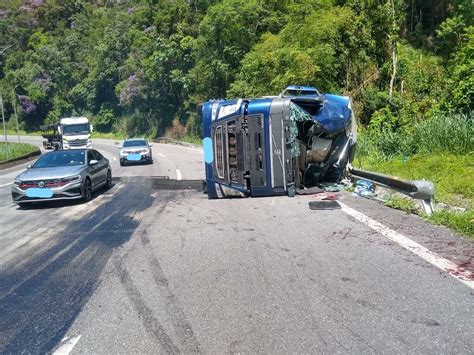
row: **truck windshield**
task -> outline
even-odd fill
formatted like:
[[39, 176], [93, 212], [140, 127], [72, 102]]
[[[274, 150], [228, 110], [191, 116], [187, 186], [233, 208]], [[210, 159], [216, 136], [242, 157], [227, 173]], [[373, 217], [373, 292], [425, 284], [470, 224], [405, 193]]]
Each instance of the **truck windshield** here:
[[82, 134], [86, 134], [90, 133], [89, 126], [88, 122], [83, 124], [79, 124], [63, 125], [63, 134], [66, 135]]
[[285, 91], [284, 96], [303, 96], [314, 95], [318, 95], [318, 92], [315, 90], [296, 90], [290, 89]]
[[68, 166], [85, 165], [85, 150], [72, 150], [70, 151], [63, 151], [51, 152], [42, 156], [36, 162], [31, 168], [44, 168], [55, 167]]

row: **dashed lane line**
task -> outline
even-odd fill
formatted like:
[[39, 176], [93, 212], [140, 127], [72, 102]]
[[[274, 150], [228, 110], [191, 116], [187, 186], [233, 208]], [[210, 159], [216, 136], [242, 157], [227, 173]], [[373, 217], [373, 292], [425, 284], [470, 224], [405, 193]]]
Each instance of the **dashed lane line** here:
[[178, 182], [180, 180], [182, 180], [182, 175], [180, 170], [178, 169], [176, 169], [176, 174]]
[[441, 270], [445, 272], [472, 289], [474, 289], [474, 274], [468, 270], [465, 269], [431, 251], [425, 247], [413, 241], [407, 237], [391, 229], [379, 222], [359, 212], [340, 202], [339, 201], [343, 212], [359, 221], [386, 237], [386, 238], [399, 245], [423, 259]]

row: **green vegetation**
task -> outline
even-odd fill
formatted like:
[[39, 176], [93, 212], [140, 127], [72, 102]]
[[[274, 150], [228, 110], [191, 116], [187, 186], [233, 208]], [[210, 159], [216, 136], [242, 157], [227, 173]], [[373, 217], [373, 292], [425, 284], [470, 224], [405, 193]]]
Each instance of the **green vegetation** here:
[[464, 213], [449, 211], [439, 211], [435, 213], [431, 216], [426, 218], [430, 221], [436, 224], [444, 225], [452, 228], [463, 234], [468, 237], [474, 240], [474, 210], [472, 209]]
[[[355, 164], [363, 168], [409, 179], [419, 179], [423, 178], [435, 182], [435, 202], [440, 202], [452, 206], [463, 208], [466, 212], [439, 211], [427, 219], [436, 223], [449, 226], [468, 236], [474, 237], [474, 184], [472, 183], [474, 174], [474, 121], [465, 115], [436, 115], [431, 118], [412, 125], [402, 130], [383, 132], [372, 132], [368, 129], [362, 132], [358, 144], [358, 153]], [[394, 198], [385, 202], [388, 206], [413, 213], [417, 212], [410, 200]]]
[[395, 195], [392, 195], [384, 201], [384, 204], [389, 207], [403, 211], [408, 213], [412, 213], [416, 214], [419, 213], [419, 205], [412, 199], [404, 197], [400, 197]]
[[[40, 124], [54, 122], [63, 116], [82, 115], [90, 117], [99, 133], [113, 133], [121, 136], [201, 136], [201, 123], [195, 107], [198, 103], [214, 98], [277, 94], [288, 84], [315, 85], [322, 91], [352, 96], [357, 116], [369, 130], [395, 133], [437, 115], [446, 116], [445, 112], [462, 112], [470, 115], [474, 89], [473, 64], [474, 38], [472, 0], [444, 0], [435, 3], [425, 0], [314, 0], [292, 1], [260, 0], [128, 0], [123, 1], [77, 0], [0, 0], [0, 89], [3, 95], [9, 130], [16, 128], [15, 107], [17, 108], [20, 128], [29, 132], [37, 130]], [[176, 122], [186, 129], [185, 133], [172, 130]]]
[[20, 157], [29, 153], [35, 152], [39, 149], [31, 144], [21, 143], [10, 143], [6, 144], [0, 141], [0, 164], [8, 160]]

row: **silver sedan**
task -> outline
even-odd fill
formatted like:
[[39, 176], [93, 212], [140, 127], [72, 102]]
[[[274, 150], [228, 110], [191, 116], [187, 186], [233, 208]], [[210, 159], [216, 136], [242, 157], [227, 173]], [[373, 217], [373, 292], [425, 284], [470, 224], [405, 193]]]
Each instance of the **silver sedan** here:
[[21, 206], [32, 202], [71, 199], [82, 199], [88, 202], [92, 197], [92, 192], [101, 187], [111, 188], [112, 184], [112, 175], [109, 161], [97, 151], [93, 149], [78, 149], [76, 150], [60, 150], [47, 153], [39, 158], [36, 162], [15, 178], [11, 193], [14, 202]]

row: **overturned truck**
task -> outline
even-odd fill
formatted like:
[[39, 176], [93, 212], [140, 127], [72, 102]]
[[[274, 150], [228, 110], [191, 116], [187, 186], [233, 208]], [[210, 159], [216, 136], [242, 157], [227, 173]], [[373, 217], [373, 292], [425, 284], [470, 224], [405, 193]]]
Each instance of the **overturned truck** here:
[[321, 94], [314, 88], [292, 87], [287, 89], [279, 96], [251, 99], [215, 100], [204, 103], [201, 109], [204, 128], [204, 151], [207, 192], [210, 198], [288, 195], [293, 197], [298, 190], [314, 186], [324, 182], [336, 182], [342, 179], [347, 171], [347, 167], [354, 157], [356, 142], [356, 124], [349, 97]]

